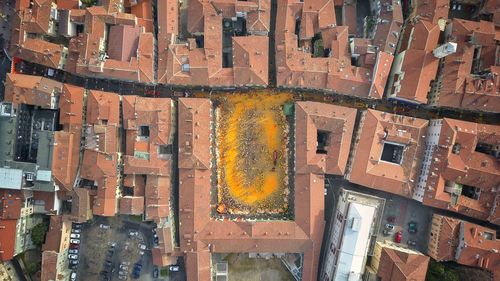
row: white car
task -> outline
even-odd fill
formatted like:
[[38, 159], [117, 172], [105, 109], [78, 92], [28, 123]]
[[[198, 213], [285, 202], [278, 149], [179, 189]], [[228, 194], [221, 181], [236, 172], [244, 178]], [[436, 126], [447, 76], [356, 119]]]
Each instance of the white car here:
[[146, 245], [142, 244], [139, 244], [139, 248], [142, 250], [146, 250], [147, 246], [146, 248]]
[[80, 238], [80, 234], [72, 233], [70, 234], [70, 238], [79, 239]]
[[69, 249], [68, 252], [70, 254], [78, 254], [78, 249]]
[[100, 223], [99, 227], [105, 229], [110, 229], [110, 226], [109, 225], [101, 224]]
[[131, 230], [130, 232], [129, 230], [129, 235], [132, 236], [137, 236], [140, 234], [138, 233], [140, 232]]
[[70, 243], [73, 244], [80, 244], [80, 240], [78, 239], [70, 239]]
[[77, 260], [78, 259], [78, 255], [74, 254], [69, 254], [68, 257], [70, 260]]
[[169, 270], [173, 272], [178, 272], [180, 269], [180, 267], [176, 265], [171, 265], [173, 266], [169, 266]]
[[72, 231], [70, 232], [75, 233], [81, 233], [81, 229], [72, 229]]
[[128, 270], [128, 266], [123, 264], [121, 266], [120, 264], [120, 269], [122, 270], [126, 270], [124, 271]]
[[72, 272], [70, 276], [70, 280], [72, 281], [76, 281], [77, 275], [77, 273], [76, 272]]

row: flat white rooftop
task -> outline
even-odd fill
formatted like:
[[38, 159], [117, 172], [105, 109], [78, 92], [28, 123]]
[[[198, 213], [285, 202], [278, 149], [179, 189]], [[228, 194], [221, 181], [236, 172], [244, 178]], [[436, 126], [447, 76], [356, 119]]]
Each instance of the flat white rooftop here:
[[22, 185], [23, 175], [23, 171], [19, 169], [1, 168], [0, 169], [0, 188], [21, 190]]
[[333, 280], [338, 281], [344, 280], [353, 281], [357, 281], [361, 279], [365, 264], [367, 252], [371, 235], [370, 231], [375, 212], [375, 207], [356, 203], [350, 203], [348, 209], [347, 217], [345, 223], [339, 256], [337, 269]]

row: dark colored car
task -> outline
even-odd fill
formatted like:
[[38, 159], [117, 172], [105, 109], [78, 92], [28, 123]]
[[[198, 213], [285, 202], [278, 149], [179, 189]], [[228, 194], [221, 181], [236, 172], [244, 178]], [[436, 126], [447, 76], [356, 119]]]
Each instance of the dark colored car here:
[[134, 279], [138, 279], [140, 276], [141, 271], [142, 267], [142, 264], [138, 263], [137, 262], [134, 266], [132, 274], [132, 276]]
[[159, 272], [158, 268], [154, 268], [153, 273], [153, 278], [158, 278], [159, 274]]
[[84, 227], [82, 226], [84, 225], [80, 224], [73, 223], [72, 228], [76, 229], [80, 229]]
[[409, 233], [417, 233], [417, 223], [415, 222], [409, 222], [408, 226], [409, 228]]

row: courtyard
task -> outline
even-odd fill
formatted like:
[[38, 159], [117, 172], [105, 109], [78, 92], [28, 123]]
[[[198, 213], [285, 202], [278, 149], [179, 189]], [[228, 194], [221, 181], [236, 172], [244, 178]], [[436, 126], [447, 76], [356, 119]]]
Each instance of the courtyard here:
[[215, 109], [216, 141], [217, 191], [217, 212], [221, 214], [244, 215], [256, 215], [260, 214], [273, 215], [283, 214], [288, 211], [290, 190], [288, 178], [289, 156], [288, 144], [290, 132], [289, 121], [286, 117], [284, 110], [285, 104], [291, 100], [291, 96], [286, 94], [279, 94], [275, 95], [259, 93], [258, 97], [250, 94], [244, 95], [235, 95], [217, 99]]

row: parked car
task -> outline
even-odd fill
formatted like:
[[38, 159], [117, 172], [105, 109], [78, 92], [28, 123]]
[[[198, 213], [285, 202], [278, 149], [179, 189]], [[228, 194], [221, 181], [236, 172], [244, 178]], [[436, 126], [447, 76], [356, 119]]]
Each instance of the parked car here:
[[82, 224], [74, 223], [73, 222], [72, 228], [75, 229], [82, 229], [83, 227], [83, 225]]
[[159, 271], [157, 267], [155, 267], [153, 271], [153, 278], [158, 278], [159, 274]]
[[121, 270], [128, 270], [128, 266], [123, 264], [121, 264], [120, 267]]
[[395, 217], [393, 216], [389, 216], [388, 218], [387, 216], [387, 221], [392, 224], [393, 223], [395, 222]]
[[70, 249], [79, 249], [79, 244], [70, 244]]
[[386, 237], [387, 236], [394, 234], [395, 233], [391, 230], [385, 229], [384, 228], [383, 233]]
[[127, 280], [128, 279], [126, 275], [121, 275], [117, 278], [120, 280]]
[[81, 233], [81, 229], [72, 229], [71, 231], [72, 233], [76, 233], [80, 234]]
[[130, 230], [129, 232], [129, 236], [138, 236], [139, 234], [139, 232], [138, 231]]
[[173, 272], [178, 272], [180, 269], [181, 268], [177, 265], [171, 265], [170, 267], [169, 265], [169, 270]]
[[73, 244], [80, 244], [80, 240], [78, 239], [70, 239], [70, 243]]
[[385, 228], [389, 230], [394, 230], [394, 225], [389, 223], [385, 225]]
[[77, 273], [76, 272], [72, 272], [70, 276], [70, 281], [76, 281], [77, 275]]
[[408, 240], [407, 243], [409, 246], [416, 246], [416, 242], [412, 240]]
[[77, 260], [78, 259], [78, 255], [74, 254], [69, 254], [68, 257], [70, 260]]
[[139, 248], [142, 250], [146, 250], [146, 248], [147, 248], [145, 244], [139, 244]]
[[395, 241], [396, 243], [400, 243], [402, 239], [402, 231], [398, 231], [395, 236]]
[[101, 224], [98, 226], [103, 229], [110, 229], [110, 226], [109, 225]]
[[69, 260], [70, 265], [78, 265], [79, 261], [77, 260]]
[[70, 234], [70, 238], [72, 238], [79, 239], [81, 235], [80, 234], [72, 233]]
[[410, 222], [408, 223], [409, 231], [408, 229], [409, 233], [417, 233], [417, 223], [415, 222]]
[[142, 267], [143, 266], [139, 263], [136, 263], [134, 266], [134, 267], [133, 271], [132, 276], [134, 279], [138, 279], [140, 276], [141, 271]]
[[69, 249], [68, 252], [70, 254], [78, 254], [79, 250], [77, 249]]

